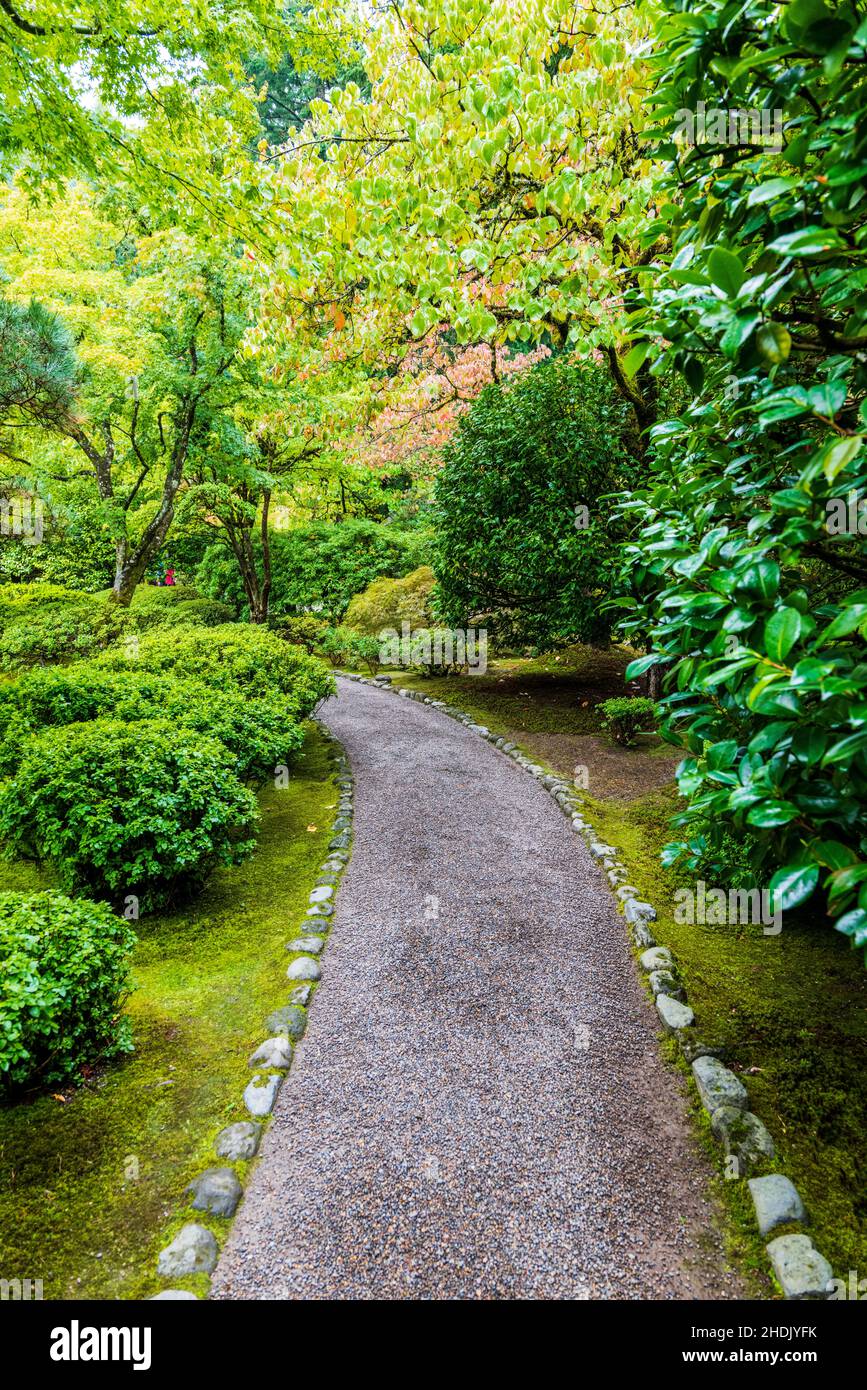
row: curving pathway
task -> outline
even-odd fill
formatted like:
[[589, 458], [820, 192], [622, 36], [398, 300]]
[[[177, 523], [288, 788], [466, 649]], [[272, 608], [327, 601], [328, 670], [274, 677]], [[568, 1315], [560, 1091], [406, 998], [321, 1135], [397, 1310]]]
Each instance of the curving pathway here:
[[302, 1298], [730, 1298], [743, 1292], [726, 1269], [705, 1188], [709, 1169], [691, 1145], [678, 1078], [659, 1059], [656, 1015], [645, 1000], [605, 878], [552, 800], [532, 778], [473, 732], [430, 708], [344, 679], [322, 716], [348, 752], [355, 779], [354, 848], [342, 886], [308, 1030], [280, 1093], [255, 1171], [214, 1277], [212, 1298]]

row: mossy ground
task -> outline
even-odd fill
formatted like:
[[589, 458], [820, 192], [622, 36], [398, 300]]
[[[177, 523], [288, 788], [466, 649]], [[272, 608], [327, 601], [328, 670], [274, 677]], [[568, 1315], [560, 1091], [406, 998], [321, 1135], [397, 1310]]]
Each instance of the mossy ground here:
[[[183, 1189], [199, 1171], [216, 1163], [213, 1138], [226, 1123], [247, 1118], [242, 1101], [251, 1050], [263, 1039], [266, 1014], [287, 1000], [285, 940], [304, 915], [307, 897], [325, 852], [337, 797], [327, 742], [311, 724], [287, 788], [264, 790], [258, 851], [243, 867], [218, 871], [200, 896], [183, 910], [141, 920], [133, 967], [134, 991], [129, 1002], [136, 1052], [90, 1078], [82, 1087], [0, 1108], [0, 1276], [42, 1278], [45, 1298], [141, 1298], [156, 1293], [166, 1282], [156, 1277], [157, 1252], [186, 1220], [199, 1219], [221, 1238], [227, 1222], [190, 1212]], [[20, 889], [40, 886], [36, 872], [24, 864], [0, 865], [0, 886]], [[173, 1282], [203, 1294], [205, 1276]]]
[[[631, 882], [660, 914], [653, 933], [676, 954], [701, 1037], [727, 1048], [727, 1063], [743, 1075], [752, 1108], [771, 1130], [778, 1151], [773, 1168], [789, 1175], [801, 1191], [810, 1216], [815, 1241], [839, 1275], [867, 1270], [867, 977], [862, 958], [821, 919], [787, 923], [779, 936], [764, 936], [760, 927], [700, 927], [674, 921], [674, 892], [690, 880], [662, 868], [658, 852], [671, 835], [667, 821], [678, 805], [676, 785], [653, 786], [665, 748], [649, 744], [621, 754], [635, 763], [634, 785], [650, 787], [631, 796], [588, 795], [587, 814], [600, 835], [620, 848]], [[596, 702], [618, 692], [611, 688], [626, 659], [615, 651], [595, 655], [583, 651], [578, 661], [516, 662], [493, 662], [485, 676], [430, 680], [395, 674], [395, 681], [456, 704], [500, 734], [507, 732], [542, 762], [538, 733], [574, 734], [573, 761], [586, 761], [586, 735], [601, 728]], [[724, 1179], [722, 1152], [696, 1099], [692, 1109], [697, 1131], [719, 1171], [718, 1194], [724, 1206], [731, 1249], [760, 1298], [775, 1295], [745, 1182]], [[559, 760], [551, 762], [562, 775], [569, 768], [568, 750], [558, 746]], [[672, 1063], [687, 1072], [672, 1043], [664, 1044]], [[597, 786], [590, 766], [590, 788]]]

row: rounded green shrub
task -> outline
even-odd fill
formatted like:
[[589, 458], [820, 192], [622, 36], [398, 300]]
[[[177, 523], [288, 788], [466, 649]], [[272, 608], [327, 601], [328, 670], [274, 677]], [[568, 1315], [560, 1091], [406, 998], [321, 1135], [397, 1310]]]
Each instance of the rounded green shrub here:
[[242, 781], [260, 781], [272, 774], [276, 765], [286, 763], [303, 742], [303, 732], [294, 718], [291, 705], [280, 692], [250, 698], [233, 690], [223, 691], [189, 678], [175, 679], [156, 672], [107, 669], [91, 662], [33, 670], [0, 688], [0, 774], [11, 775], [20, 762], [27, 739], [44, 728], [56, 727], [108, 717], [131, 723], [161, 718], [217, 739], [234, 755], [234, 771]]
[[633, 745], [639, 733], [646, 732], [655, 725], [656, 705], [652, 699], [645, 697], [617, 697], [601, 702], [599, 708], [603, 716], [603, 726], [617, 743], [628, 747]]
[[129, 1020], [121, 1013], [127, 989], [127, 961], [136, 936], [128, 921], [115, 916], [105, 904], [71, 900], [55, 891], [28, 895], [4, 891], [0, 895], [0, 1089], [6, 1091], [77, 1080], [84, 1066], [132, 1050]]
[[62, 888], [122, 903], [129, 896], [137, 897], [140, 908], [158, 908], [200, 887], [215, 866], [240, 862], [252, 852], [258, 812], [256, 798], [236, 777], [232, 756], [219, 741], [159, 719], [132, 724], [99, 719], [44, 731], [26, 742], [16, 774], [0, 788], [0, 833], [5, 853], [50, 864]]
[[302, 614], [295, 616], [283, 616], [272, 619], [269, 624], [272, 630], [276, 631], [284, 641], [302, 646], [310, 653], [315, 653], [321, 644], [321, 639], [327, 628], [327, 622], [313, 614]]
[[140, 670], [192, 677], [220, 690], [236, 691], [248, 697], [265, 696], [278, 692], [284, 696], [293, 718], [299, 720], [308, 716], [320, 700], [334, 692], [334, 682], [324, 665], [301, 648], [286, 642], [277, 634], [263, 627], [241, 624], [225, 624], [213, 628], [181, 627], [166, 633], [158, 631], [146, 634], [132, 643], [126, 642], [100, 656], [97, 662], [108, 670]]
[[157, 628], [193, 625], [211, 627], [233, 621], [234, 611], [227, 605], [204, 597], [196, 590], [188, 586], [176, 585], [172, 586], [140, 585], [136, 590], [130, 610], [135, 627], [142, 633]]

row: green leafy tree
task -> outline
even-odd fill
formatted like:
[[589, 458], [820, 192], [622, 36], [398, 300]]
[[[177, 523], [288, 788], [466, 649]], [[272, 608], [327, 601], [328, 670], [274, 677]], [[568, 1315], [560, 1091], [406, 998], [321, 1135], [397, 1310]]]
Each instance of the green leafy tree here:
[[561, 358], [540, 365], [508, 386], [488, 386], [460, 423], [435, 484], [437, 532], [434, 563], [440, 608], [451, 623], [458, 626], [481, 614], [490, 619], [495, 637], [502, 642], [558, 643], [570, 640], [605, 641], [612, 622], [603, 604], [614, 592], [617, 567], [617, 539], [626, 529], [614, 521], [612, 496], [633, 477], [635, 466], [628, 447], [627, 409], [602, 369], [577, 368]]
[[[89, 191], [76, 186], [48, 212], [34, 212], [20, 190], [10, 192], [0, 213], [0, 263], [9, 278], [8, 294], [28, 298], [36, 290], [43, 307], [11, 316], [17, 331], [18, 385], [10, 416], [12, 427], [0, 431], [0, 451], [51, 492], [88, 478], [109, 527], [114, 550], [114, 597], [126, 606], [170, 532], [189, 457], [220, 416], [236, 408], [257, 374], [239, 351], [251, 317], [251, 290], [242, 259], [232, 247], [201, 243], [176, 229], [150, 233], [131, 212], [120, 226]], [[36, 327], [53, 356], [45, 368], [39, 358], [27, 392], [27, 363], [34, 360], [31, 345]], [[69, 364], [69, 334], [77, 335], [76, 368]], [[46, 395], [46, 376], [60, 377], [61, 388]]]
[[61, 0], [0, 0], [0, 171], [5, 177], [15, 170], [35, 195], [60, 188], [66, 176], [82, 174], [103, 184], [133, 182], [157, 209], [169, 206], [200, 223], [212, 216], [237, 221], [228, 193], [232, 178], [242, 177], [247, 146], [259, 128], [257, 94], [244, 73], [246, 55], [258, 52], [266, 63], [278, 63], [283, 52], [303, 54], [305, 64], [333, 64], [334, 28], [340, 32], [342, 5], [320, 1], [305, 15], [298, 6], [277, 6], [261, 0], [79, 0], [73, 8]]

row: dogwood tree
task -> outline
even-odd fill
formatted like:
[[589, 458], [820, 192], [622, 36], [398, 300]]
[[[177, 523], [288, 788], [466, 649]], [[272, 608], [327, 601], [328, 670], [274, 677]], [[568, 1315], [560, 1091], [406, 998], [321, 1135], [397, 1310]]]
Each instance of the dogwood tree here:
[[650, 17], [646, 9], [593, 0], [391, 0], [377, 11], [363, 52], [370, 93], [352, 83], [313, 104], [311, 121], [289, 134], [283, 150], [262, 161], [259, 193], [271, 206], [272, 255], [262, 267], [265, 309], [260, 343], [326, 327], [333, 356], [389, 367], [437, 325], [448, 324], [458, 343], [540, 341], [603, 354], [643, 428], [653, 417], [653, 388], [632, 375], [621, 322], [620, 299], [651, 251], [639, 245], [638, 228], [654, 198], [652, 162], [641, 139], [644, 55]]

